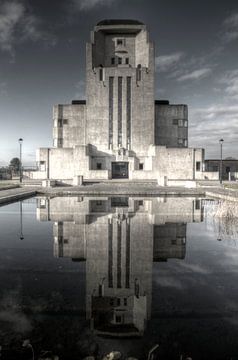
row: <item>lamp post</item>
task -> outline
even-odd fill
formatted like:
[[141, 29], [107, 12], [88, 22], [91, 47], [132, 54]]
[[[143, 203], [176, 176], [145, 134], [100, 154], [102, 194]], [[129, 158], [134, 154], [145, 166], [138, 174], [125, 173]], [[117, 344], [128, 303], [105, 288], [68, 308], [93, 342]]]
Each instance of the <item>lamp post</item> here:
[[18, 140], [20, 147], [20, 184], [22, 181], [22, 146], [23, 140], [24, 139], [20, 138]]
[[220, 179], [220, 184], [222, 184], [222, 149], [223, 141], [225, 140], [221, 139], [219, 140], [220, 146], [220, 177], [219, 175]]

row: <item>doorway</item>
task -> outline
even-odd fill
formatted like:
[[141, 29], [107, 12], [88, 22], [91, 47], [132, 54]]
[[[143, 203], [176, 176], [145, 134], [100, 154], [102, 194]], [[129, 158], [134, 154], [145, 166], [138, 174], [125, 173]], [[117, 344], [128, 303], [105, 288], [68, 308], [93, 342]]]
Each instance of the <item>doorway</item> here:
[[128, 179], [128, 162], [112, 162], [112, 179]]

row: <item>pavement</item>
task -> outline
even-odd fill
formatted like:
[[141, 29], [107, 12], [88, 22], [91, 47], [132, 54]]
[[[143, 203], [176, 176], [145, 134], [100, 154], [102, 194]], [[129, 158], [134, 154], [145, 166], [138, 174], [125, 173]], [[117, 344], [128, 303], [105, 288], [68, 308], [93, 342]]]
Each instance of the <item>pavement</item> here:
[[18, 187], [16, 188], [4, 189], [0, 190], [0, 205], [12, 202], [18, 201], [18, 200], [30, 197], [35, 196], [37, 192], [37, 189], [34, 187], [28, 188]]
[[104, 183], [94, 183], [81, 186], [68, 186], [45, 188], [37, 186], [30, 186], [5, 189], [0, 190], [0, 205], [20, 200], [21, 199], [38, 195], [53, 196], [77, 196], [75, 195], [92, 196], [99, 195], [103, 196], [107, 195], [132, 196], [194, 196], [217, 198], [232, 201], [238, 201], [238, 191], [217, 186], [209, 187], [186, 188], [180, 187], [162, 187], [151, 183], [110, 183], [112, 184]]

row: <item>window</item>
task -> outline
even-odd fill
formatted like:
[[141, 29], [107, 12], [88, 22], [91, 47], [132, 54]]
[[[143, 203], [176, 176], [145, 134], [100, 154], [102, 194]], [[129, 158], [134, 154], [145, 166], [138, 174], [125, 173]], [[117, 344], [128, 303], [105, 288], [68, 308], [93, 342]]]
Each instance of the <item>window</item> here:
[[188, 121], [186, 120], [184, 120], [184, 127], [188, 127]]
[[126, 58], [125, 61], [126, 64], [129, 64], [129, 58]]
[[69, 243], [68, 239], [64, 239], [63, 243], [64, 241], [64, 244], [68, 244]]
[[178, 125], [178, 119], [173, 119], [173, 125]]
[[120, 57], [118, 57], [118, 64], [122, 64], [122, 58]]
[[200, 201], [201, 200], [197, 199], [195, 201], [195, 208], [196, 210], [200, 210]]
[[101, 163], [97, 163], [97, 170], [101, 170], [102, 168], [102, 164]]
[[184, 122], [183, 119], [179, 119], [178, 121], [178, 125], [179, 127], [183, 127], [184, 126]]
[[117, 45], [120, 45], [118, 46], [124, 45], [124, 39], [117, 39], [117, 43], [116, 41]]
[[114, 306], [114, 299], [112, 298], [110, 298], [110, 305], [113, 306]]
[[188, 143], [187, 139], [184, 139], [184, 146], [187, 147], [188, 145]]
[[115, 63], [115, 58], [113, 56], [111, 59], [111, 65], [114, 65]]
[[103, 81], [103, 68], [100, 68], [99, 71], [99, 80], [102, 81]]
[[120, 298], [117, 298], [117, 306], [120, 306]]
[[139, 170], [143, 170], [143, 166], [144, 164], [143, 163], [139, 163]]
[[58, 127], [62, 127], [63, 125], [63, 120], [62, 119], [58, 119]]
[[116, 323], [121, 323], [122, 321], [122, 320], [121, 316], [116, 316]]
[[143, 200], [139, 200], [138, 203], [139, 206], [143, 206]]
[[201, 163], [197, 161], [196, 164], [196, 171], [200, 171], [201, 165]]
[[179, 138], [178, 140], [178, 144], [181, 145], [183, 145], [183, 139]]
[[176, 239], [172, 239], [171, 242], [172, 245], [176, 245], [177, 243]]
[[68, 123], [68, 119], [63, 119], [63, 125], [67, 125]]
[[97, 200], [96, 202], [96, 206], [102, 206], [102, 201], [101, 200]]
[[124, 298], [124, 306], [127, 306], [127, 298]]

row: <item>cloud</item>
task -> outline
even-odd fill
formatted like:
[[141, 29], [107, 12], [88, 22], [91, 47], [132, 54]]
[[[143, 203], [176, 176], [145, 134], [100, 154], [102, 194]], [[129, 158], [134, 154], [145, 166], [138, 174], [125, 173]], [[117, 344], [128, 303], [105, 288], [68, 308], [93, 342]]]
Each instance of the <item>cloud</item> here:
[[237, 156], [237, 151], [236, 147], [238, 134], [238, 124], [237, 120], [238, 116], [238, 105], [215, 105], [202, 108], [190, 109], [189, 116], [190, 119], [189, 124], [189, 145], [207, 148], [206, 158], [211, 157], [219, 158], [219, 152], [218, 143], [220, 138], [224, 138], [224, 156]]
[[225, 85], [224, 89], [223, 89], [228, 99], [234, 100], [238, 100], [238, 69], [234, 69], [236, 70], [227, 71], [225, 74], [219, 81], [222, 85]]
[[34, 15], [29, 12], [26, 7], [22, 2], [15, 0], [11, 2], [4, 1], [4, 2], [0, 4], [0, 51], [9, 53], [14, 57], [15, 47], [16, 43], [17, 43], [29, 40], [33, 41], [42, 40], [54, 43], [55, 40], [47, 32], [40, 29], [40, 22], [38, 18]]
[[211, 74], [212, 70], [211, 68], [203, 68], [201, 69], [195, 70], [183, 75], [179, 77], [178, 77], [177, 81], [181, 81], [179, 82], [190, 80], [199, 80], [208, 76]]
[[114, 0], [73, 0], [73, 4], [76, 9], [86, 11], [93, 9], [97, 7], [110, 6], [116, 1]]
[[183, 52], [177, 52], [167, 55], [162, 55], [155, 58], [155, 62], [156, 68], [159, 72], [166, 72], [170, 70], [175, 67], [178, 62], [180, 62], [181, 58], [185, 55], [184, 54]]
[[224, 20], [223, 25], [223, 32], [222, 37], [224, 41], [228, 43], [238, 39], [238, 13], [234, 13], [232, 14]]

